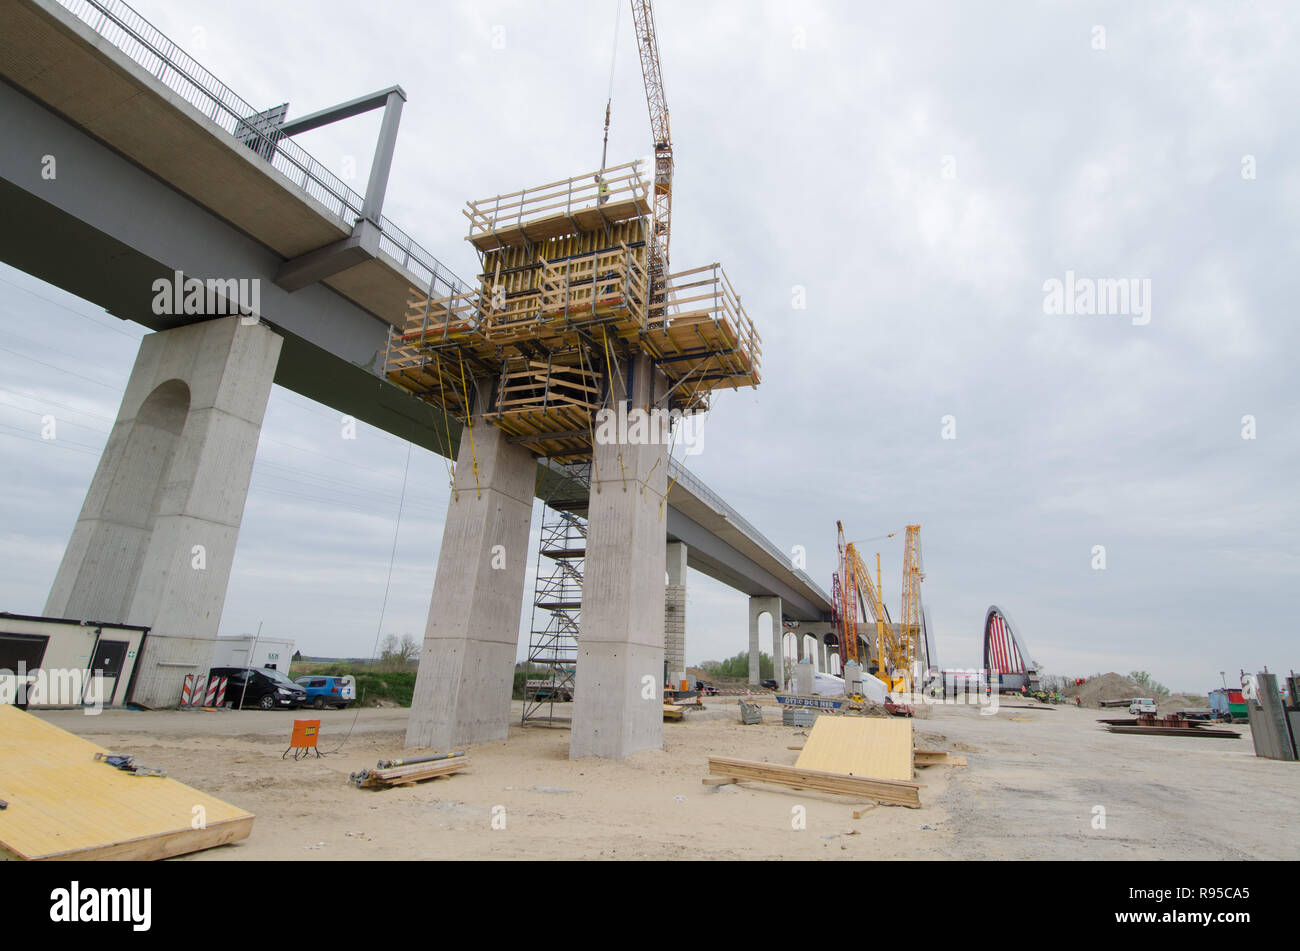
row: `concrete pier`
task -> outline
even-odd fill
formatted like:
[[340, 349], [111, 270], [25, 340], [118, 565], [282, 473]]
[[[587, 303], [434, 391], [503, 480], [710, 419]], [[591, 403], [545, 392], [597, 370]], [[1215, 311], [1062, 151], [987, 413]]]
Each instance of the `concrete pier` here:
[[[449, 502], [405, 742], [407, 746], [447, 750], [460, 745], [504, 739], [508, 732], [514, 663], [518, 645], [537, 461], [526, 449], [510, 442], [506, 433], [477, 419], [462, 431], [455, 473], [456, 488]], [[487, 389], [486, 382], [480, 388], [480, 400]]]
[[665, 630], [664, 643], [667, 683], [675, 687], [686, 677], [685, 646], [685, 634], [687, 546], [680, 542], [670, 542], [666, 546]]
[[[662, 748], [662, 679], [664, 668], [664, 626], [666, 534], [667, 447], [666, 440], [634, 443], [632, 426], [627, 427], [627, 441], [597, 441], [594, 452], [570, 753], [571, 759], [592, 756], [620, 759], [642, 750]], [[622, 364], [620, 375], [612, 382], [617, 397], [625, 398], [628, 412], [647, 409], [666, 388], [663, 377], [643, 354]]]
[[133, 699], [149, 707], [165, 707], [178, 703], [185, 673], [206, 674], [220, 621], [259, 436], [283, 340], [265, 325], [232, 316], [157, 332], [144, 337], [117, 416], [45, 606], [44, 615], [149, 626], [149, 643], [136, 669]]
[[781, 598], [773, 596], [749, 597], [750, 654], [749, 659], [749, 683], [756, 686], [761, 682], [760, 661], [759, 620], [765, 612], [772, 618], [773, 642], [773, 653], [775, 669], [774, 676], [781, 684], [781, 641], [783, 630], [782, 621]]

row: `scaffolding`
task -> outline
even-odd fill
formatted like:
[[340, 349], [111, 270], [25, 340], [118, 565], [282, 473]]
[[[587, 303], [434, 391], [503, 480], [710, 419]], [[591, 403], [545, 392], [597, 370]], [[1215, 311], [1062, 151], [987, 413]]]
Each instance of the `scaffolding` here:
[[[761, 341], [732, 284], [717, 263], [666, 275], [653, 244], [652, 187], [638, 161], [539, 187], [468, 203], [469, 240], [481, 257], [478, 288], [437, 297], [432, 289], [412, 289], [403, 321], [391, 330], [384, 364], [387, 378], [460, 420], [477, 411], [537, 455], [568, 463], [591, 456], [596, 412], [607, 403], [611, 383], [625, 359], [645, 353], [667, 380], [667, 392], [658, 408], [685, 414], [708, 410], [710, 395], [718, 389], [757, 386], [761, 378]], [[470, 381], [485, 378], [493, 382], [485, 406], [474, 406]]]
[[[575, 464], [562, 467], [566, 498], [549, 498], [544, 506], [538, 552], [534, 602], [527, 655], [527, 664], [521, 724], [566, 724], [571, 722], [571, 717], [557, 714], [555, 704], [572, 702], [576, 675], [584, 566], [587, 543], [587, 523], [584, 515], [590, 481], [590, 464]], [[537, 667], [544, 668], [545, 676], [534, 676]]]

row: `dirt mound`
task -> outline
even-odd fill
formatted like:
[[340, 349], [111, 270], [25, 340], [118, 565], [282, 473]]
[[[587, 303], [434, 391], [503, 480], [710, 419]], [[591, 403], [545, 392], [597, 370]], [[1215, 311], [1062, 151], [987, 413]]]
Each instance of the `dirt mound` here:
[[1165, 698], [1158, 698], [1159, 707], [1163, 713], [1166, 709], [1172, 712], [1185, 708], [1202, 709], [1210, 707], [1208, 695], [1196, 695], [1184, 693], [1177, 693]]
[[1083, 706], [1096, 708], [1100, 706], [1100, 702], [1128, 699], [1149, 694], [1145, 693], [1143, 688], [1125, 676], [1112, 672], [1088, 679], [1084, 684], [1067, 686], [1063, 692], [1069, 698], [1080, 697]]
[[1143, 687], [1125, 676], [1112, 672], [1088, 679], [1083, 685], [1070, 685], [1062, 691], [1067, 698], [1079, 697], [1085, 707], [1098, 708], [1101, 701], [1125, 700], [1137, 697], [1154, 697], [1161, 711], [1173, 712], [1179, 709], [1209, 707], [1208, 696], [1179, 693], [1164, 697], [1153, 694], [1149, 687]]

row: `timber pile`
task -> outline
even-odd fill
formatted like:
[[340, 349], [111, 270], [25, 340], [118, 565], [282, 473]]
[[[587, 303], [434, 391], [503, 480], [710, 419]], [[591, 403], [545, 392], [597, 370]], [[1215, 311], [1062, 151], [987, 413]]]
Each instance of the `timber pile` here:
[[423, 781], [451, 775], [464, 769], [469, 765], [468, 758], [463, 755], [431, 762], [420, 762], [387, 768], [379, 768], [353, 773], [350, 778], [358, 788], [391, 788], [397, 786], [409, 786]]
[[704, 785], [721, 785], [720, 779], [730, 782], [753, 781], [785, 786], [796, 789], [809, 789], [874, 801], [884, 804], [920, 808], [919, 785], [913, 782], [870, 778], [810, 769], [720, 757], [708, 757], [710, 777], [705, 778]]
[[942, 751], [935, 751], [916, 749], [913, 754], [914, 758], [914, 765], [919, 768], [937, 765], [968, 766], [966, 757]]

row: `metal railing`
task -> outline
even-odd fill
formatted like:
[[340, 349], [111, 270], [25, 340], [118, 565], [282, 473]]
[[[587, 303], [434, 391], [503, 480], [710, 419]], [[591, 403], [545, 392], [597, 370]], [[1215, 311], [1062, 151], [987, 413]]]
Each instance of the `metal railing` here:
[[[619, 209], [617, 221], [650, 211], [650, 183], [641, 175], [641, 161], [637, 161], [510, 193], [468, 202], [464, 213], [470, 222], [469, 241], [476, 242], [488, 238], [502, 228], [522, 229], [531, 223], [547, 218], [560, 217], [571, 219], [583, 211], [600, 210], [609, 216]], [[623, 206], [631, 201], [631, 207]]]
[[[753, 525], [707, 486], [678, 460], [669, 458], [668, 480], [681, 484], [689, 489], [693, 495], [709, 503], [717, 513], [738, 528], [777, 561], [790, 564], [791, 558], [788, 553], [783, 552]], [[830, 604], [830, 598], [806, 572], [791, 566], [790, 571], [804, 583]]]
[[[237, 136], [289, 181], [349, 225], [362, 218], [363, 198], [291, 139], [261, 130], [250, 121], [262, 112], [237, 95], [123, 0], [57, 0], [58, 3], [232, 137]], [[386, 217], [380, 216], [380, 248], [429, 288], [443, 287], [449, 295], [469, 288], [431, 254]]]

